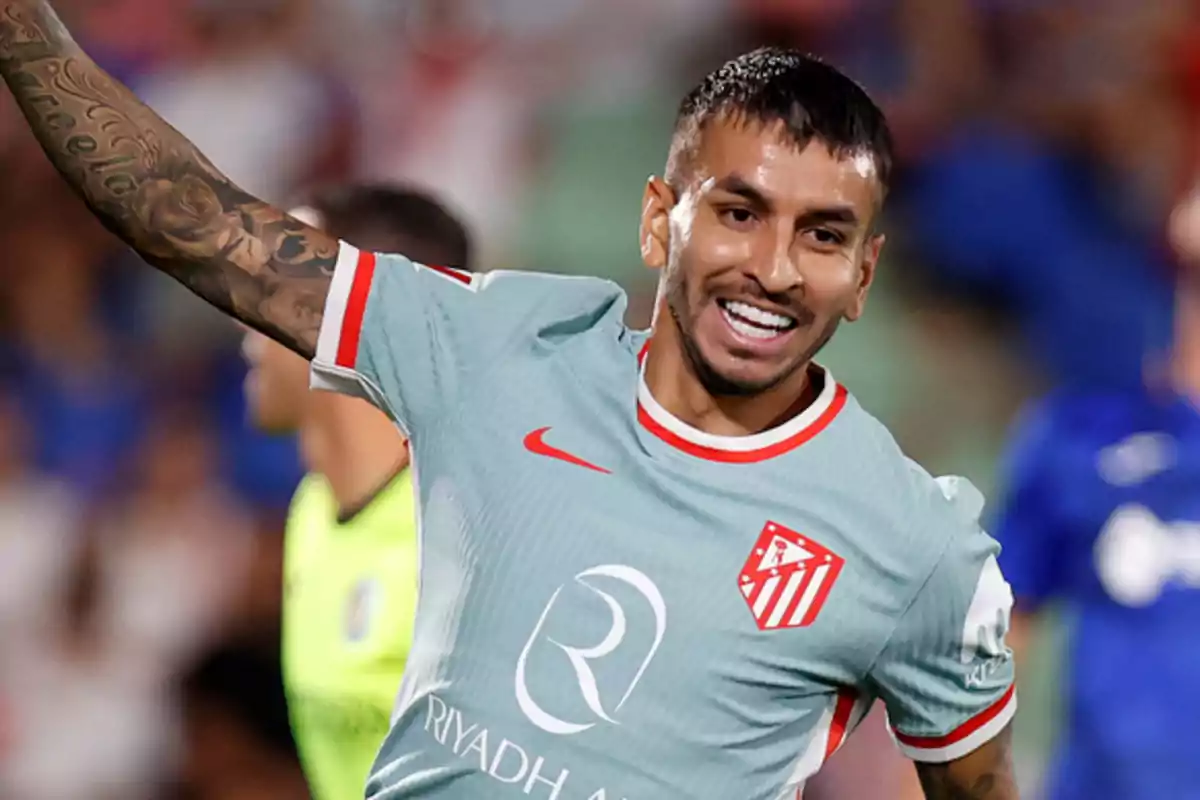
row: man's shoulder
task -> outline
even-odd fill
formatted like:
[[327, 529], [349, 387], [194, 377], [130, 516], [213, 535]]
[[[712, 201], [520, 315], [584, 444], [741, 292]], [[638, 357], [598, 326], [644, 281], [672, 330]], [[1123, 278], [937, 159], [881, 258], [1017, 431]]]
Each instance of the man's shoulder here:
[[885, 535], [898, 545], [929, 554], [943, 550], [951, 538], [961, 535], [985, 535], [978, 524], [986, 502], [981, 491], [965, 476], [950, 475], [937, 477], [905, 452], [889, 429], [850, 395], [838, 423], [837, 436], [829, 443], [838, 450], [846, 481], [852, 481], [853, 491], [863, 511], [877, 518], [886, 530]]
[[498, 268], [469, 274], [471, 278], [481, 287], [488, 287], [497, 285], [531, 287], [536, 286], [568, 294], [576, 292], [622, 292], [620, 285], [609, 279], [596, 276], [586, 275], [566, 274], [530, 268]]
[[496, 313], [512, 313], [522, 315], [531, 335], [539, 340], [554, 341], [590, 331], [598, 327], [614, 327], [622, 324], [627, 305], [627, 296], [623, 289], [613, 281], [596, 277], [567, 275], [527, 270], [495, 270], [477, 275], [478, 291], [486, 292], [496, 300]]
[[830, 429], [829, 446], [838, 452], [837, 462], [843, 467], [839, 471], [862, 487], [863, 492], [892, 502], [908, 505], [929, 494], [937, 487], [933, 477], [919, 464], [906, 454], [889, 428], [860, 404], [852, 393], [847, 392], [845, 406]]
[[[490, 318], [505, 314], [522, 317], [575, 311], [580, 313], [618, 307], [623, 311], [627, 300], [624, 290], [612, 280], [591, 276], [570, 275], [534, 269], [499, 268], [475, 272], [416, 262], [401, 253], [370, 253], [372, 285], [381, 287], [371, 295], [380, 300], [383, 308], [391, 301], [386, 292], [393, 286], [409, 292], [412, 288], [406, 277], [414, 274], [424, 279], [418, 286], [437, 287], [433, 295], [450, 304], [457, 298], [486, 297], [488, 303], [469, 305], [469, 319]], [[343, 242], [341, 259], [346, 263], [360, 263], [362, 253], [352, 246]]]
[[919, 596], [930, 590], [939, 596], [959, 590], [958, 583], [971, 580], [998, 546], [979, 523], [985, 497], [968, 478], [952, 475], [937, 477], [903, 451], [888, 427], [862, 407], [848, 391], [845, 406], [828, 428], [804, 447], [816, 446], [795, 463], [795, 470], [787, 476], [795, 490], [795, 501], [801, 508], [814, 512], [831, 527], [828, 545], [846, 560], [848, 579], [854, 581], [862, 595], [874, 598], [892, 628]]

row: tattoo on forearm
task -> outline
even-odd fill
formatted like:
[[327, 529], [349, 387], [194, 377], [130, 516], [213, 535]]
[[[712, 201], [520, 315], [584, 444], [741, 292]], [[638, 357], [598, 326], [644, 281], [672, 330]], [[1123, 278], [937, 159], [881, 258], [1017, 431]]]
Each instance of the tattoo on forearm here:
[[943, 764], [917, 764], [917, 771], [927, 800], [1018, 800], [1018, 794], [1012, 768], [1011, 755], [1011, 728], [1007, 728], [977, 750], [958, 760]]
[[946, 765], [932, 765], [919, 769], [920, 782], [928, 800], [987, 800], [1006, 796], [994, 793], [998, 783], [996, 775], [990, 773], [976, 776], [968, 784], [964, 784], [953, 776]]
[[337, 253], [336, 240], [309, 228], [235, 187], [187, 140], [96, 65], [77, 46], [45, 0], [0, 0], [0, 71], [50, 160], [103, 223], [146, 259], [213, 304], [309, 357], [313, 354], [325, 298]]

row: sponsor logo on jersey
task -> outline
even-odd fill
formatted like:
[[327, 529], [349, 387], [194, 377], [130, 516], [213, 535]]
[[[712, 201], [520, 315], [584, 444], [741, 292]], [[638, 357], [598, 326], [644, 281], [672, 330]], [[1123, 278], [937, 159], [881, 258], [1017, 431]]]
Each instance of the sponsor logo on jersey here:
[[817, 618], [844, 564], [841, 557], [811, 539], [775, 522], [767, 522], [740, 574], [739, 588], [759, 628], [763, 630], [804, 627], [812, 624]]
[[382, 587], [378, 578], [368, 577], [356, 582], [347, 598], [344, 615], [344, 633], [346, 641], [353, 644], [362, 643], [368, 636], [382, 600]]
[[[608, 564], [581, 571], [552, 591], [519, 654], [514, 673], [515, 700], [526, 718], [541, 731], [558, 736], [576, 735], [601, 724], [620, 724], [620, 713], [653, 661], [667, 629], [667, 606], [659, 589], [649, 577], [631, 566]], [[546, 737], [531, 729], [505, 731], [472, 718], [445, 696], [429, 692], [412, 713], [423, 714], [422, 728], [447, 752], [497, 782], [486, 797], [529, 797], [547, 800], [633, 800], [631, 795], [612, 786], [598, 786], [559, 755], [539, 755], [537, 744], [547, 745]], [[593, 612], [599, 607], [602, 621], [592, 642], [567, 644], [566, 637], [598, 619]]]
[[990, 555], [984, 563], [972, 600], [965, 617], [960, 653], [960, 662], [968, 668], [966, 682], [969, 688], [985, 687], [999, 675], [1006, 679], [1008, 666], [1013, 654], [1006, 642], [1014, 599], [1011, 588], [1003, 576], [995, 557]]
[[435, 694], [428, 694], [426, 700], [423, 717], [423, 728], [439, 746], [465, 764], [477, 767], [478, 771], [495, 781], [494, 790], [480, 796], [491, 798], [535, 798], [539, 800], [640, 800], [612, 786], [597, 786], [568, 766], [564, 766], [561, 756], [539, 754], [527, 741], [520, 742], [465, 716], [463, 711]]
[[[546, 633], [548, 620], [557, 615], [564, 622], [575, 616], [562, 597], [566, 585], [558, 587], [549, 598], [517, 660], [514, 685], [517, 702], [523, 713], [534, 725], [552, 734], [569, 735], [588, 730], [599, 722], [616, 723], [615, 716], [630, 697], [657, 652], [666, 628], [667, 614], [664, 600], [657, 586], [642, 572], [625, 565], [601, 565], [583, 571], [574, 576], [572, 583], [597, 597], [607, 608], [609, 619], [608, 630], [599, 640], [585, 647], [564, 644]], [[651, 615], [654, 633], [648, 642], [627, 643], [629, 611], [613, 594], [614, 584], [623, 584], [634, 591], [624, 593], [641, 599], [641, 613]], [[553, 687], [531, 687], [528, 678], [528, 666], [533, 650], [540, 645], [543, 655], [550, 653], [571, 670]], [[590, 714], [591, 719], [568, 719], [547, 709], [543, 700], [537, 699], [539, 691], [560, 693], [573, 689]], [[594, 662], [603, 669], [608, 658], [615, 655], [613, 661], [623, 665], [636, 665], [631, 675], [623, 676], [619, 684], [604, 680], [603, 686], [618, 688], [607, 697], [596, 676]]]

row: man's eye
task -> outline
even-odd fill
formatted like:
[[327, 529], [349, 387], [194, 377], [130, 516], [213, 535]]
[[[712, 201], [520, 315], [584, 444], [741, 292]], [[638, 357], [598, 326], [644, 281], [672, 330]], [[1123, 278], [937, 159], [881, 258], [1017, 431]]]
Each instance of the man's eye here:
[[845, 237], [837, 231], [823, 228], [809, 230], [809, 234], [816, 243], [826, 246], [837, 246], [845, 243]]
[[755, 214], [750, 209], [739, 207], [723, 209], [720, 213], [723, 220], [732, 226], [742, 228], [746, 227], [754, 223], [757, 219]]

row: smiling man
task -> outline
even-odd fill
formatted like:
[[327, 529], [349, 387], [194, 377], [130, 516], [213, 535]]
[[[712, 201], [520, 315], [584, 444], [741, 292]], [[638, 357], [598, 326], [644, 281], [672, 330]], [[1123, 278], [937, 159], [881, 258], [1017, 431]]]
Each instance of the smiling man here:
[[665, 178], [649, 181], [639, 237], [644, 261], [662, 272], [660, 309], [651, 332], [626, 328], [624, 294], [609, 281], [509, 272], [478, 276], [360, 251], [237, 190], [185, 140], [99, 70], [73, 43], [44, 0], [0, 0], [0, 70], [55, 164], [100, 217], [150, 261], [226, 311], [312, 360], [316, 384], [365, 397], [387, 411], [409, 435], [422, 532], [421, 585], [413, 643], [396, 712], [366, 788], [371, 798], [615, 800], [768, 800], [792, 796], [878, 699], [931, 798], [1014, 798], [1006, 731], [1015, 708], [1011, 654], [1004, 642], [1012, 596], [996, 565], [997, 544], [977, 526], [983, 499], [965, 481], [935, 480], [905, 458], [889, 435], [813, 358], [840, 323], [861, 316], [884, 240], [873, 228], [889, 181], [892, 154], [885, 118], [860, 88], [835, 69], [796, 52], [760, 49], [709, 74], [682, 104]]

